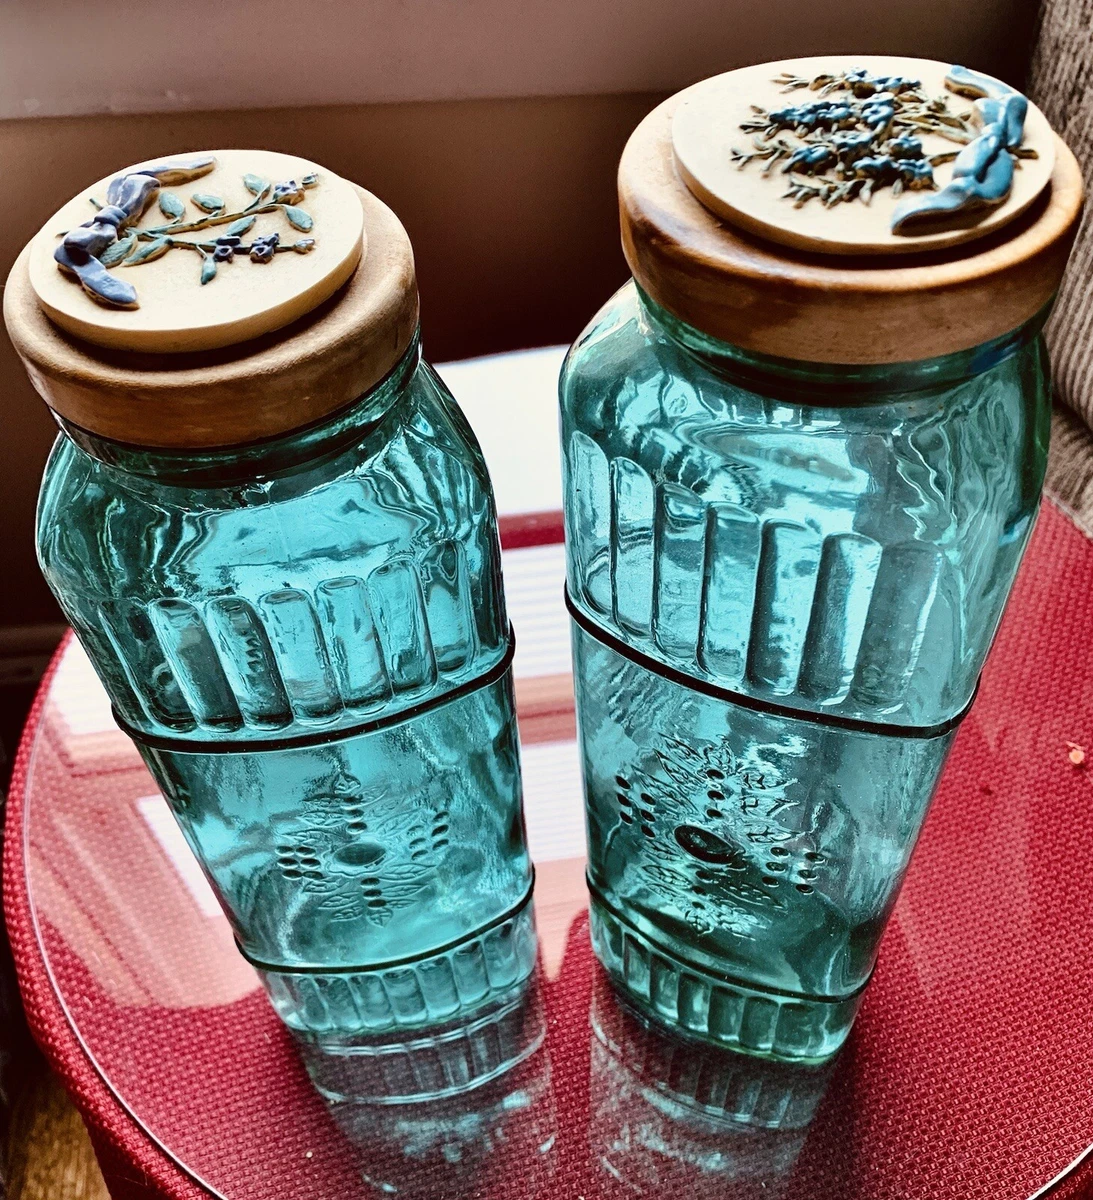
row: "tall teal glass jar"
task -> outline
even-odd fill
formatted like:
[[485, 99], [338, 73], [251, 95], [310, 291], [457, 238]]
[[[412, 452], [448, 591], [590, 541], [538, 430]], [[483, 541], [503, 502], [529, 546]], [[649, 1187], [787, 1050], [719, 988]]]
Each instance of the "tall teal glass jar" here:
[[1035, 519], [1045, 468], [1050, 416], [1048, 365], [1041, 330], [1071, 239], [1081, 191], [1068, 154], [1042, 209], [1001, 249], [953, 251], [952, 262], [824, 257], [739, 232], [700, 203], [682, 178], [672, 147], [673, 115], [695, 89], [655, 109], [633, 136], [619, 168], [624, 246], [635, 277], [598, 314], [573, 346], [560, 379], [569, 603], [587, 808], [592, 944], [612, 980], [641, 1011], [687, 1034], [751, 1053], [789, 1060], [824, 1060], [837, 1050], [849, 1031], [953, 737], [968, 709]]
[[[296, 1034], [323, 1050], [384, 1053], [393, 1037], [412, 1047], [397, 1057], [420, 1090], [453, 1086], [426, 1032], [512, 1003], [536, 959], [511, 673], [513, 641], [505, 614], [494, 503], [482, 453], [456, 403], [420, 353], [412, 255], [403, 227], [375, 197], [350, 189], [364, 211], [366, 250], [352, 277], [323, 307], [261, 342], [182, 358], [134, 357], [77, 343], [50, 325], [18, 265], [9, 288], [8, 327], [62, 427], [43, 482], [37, 527], [41, 567], [111, 697], [119, 724], [134, 739], [232, 922], [240, 950], [259, 971], [276, 1011]], [[64, 389], [61, 368], [92, 380], [80, 407]], [[299, 177], [311, 168], [291, 160], [279, 173]], [[134, 379], [130, 394], [116, 390], [118, 371]], [[231, 270], [276, 271], [281, 261]], [[426, 1076], [408, 1061], [428, 1058]]]

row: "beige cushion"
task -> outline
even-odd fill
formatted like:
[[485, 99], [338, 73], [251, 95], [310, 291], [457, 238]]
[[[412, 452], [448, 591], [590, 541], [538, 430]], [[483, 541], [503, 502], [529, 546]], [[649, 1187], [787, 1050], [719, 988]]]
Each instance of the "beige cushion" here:
[[[1044, 0], [1031, 64], [1029, 93], [1076, 155], [1082, 167], [1087, 193], [1093, 191], [1093, 0]], [[1057, 396], [1093, 428], [1093, 229], [1088, 202], [1073, 253], [1048, 330]]]

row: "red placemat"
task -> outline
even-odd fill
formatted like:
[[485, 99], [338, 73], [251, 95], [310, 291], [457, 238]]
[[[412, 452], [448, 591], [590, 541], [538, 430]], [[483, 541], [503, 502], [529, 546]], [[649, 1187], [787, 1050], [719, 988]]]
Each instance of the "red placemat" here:
[[[1087, 963], [1093, 928], [1087, 895], [1087, 848], [1093, 835], [1093, 770], [1072, 761], [1071, 744], [1093, 746], [1093, 548], [1053, 506], [1046, 504], [974, 709], [961, 731], [900, 899], [861, 1015], [811, 1124], [798, 1135], [749, 1140], [724, 1127], [720, 1139], [679, 1115], [671, 1094], [687, 1091], [683, 1077], [656, 1079], [657, 1053], [641, 1059], [596, 977], [583, 916], [572, 925], [561, 964], [549, 968], [542, 988], [548, 1038], [513, 1081], [527, 1101], [479, 1169], [441, 1173], [425, 1152], [401, 1182], [405, 1194], [582, 1197], [677, 1193], [698, 1196], [791, 1195], [878, 1200], [1024, 1200], [1038, 1192], [1093, 1142], [1093, 1003]], [[50, 854], [49, 838], [70, 835], [73, 825], [48, 826], [61, 793], [105, 814], [150, 781], [138, 776], [120, 787], [125, 770], [80, 775], [51, 734], [48, 679], [27, 728], [11, 788], [6, 859], [6, 909], [24, 994], [34, 1030], [85, 1114], [115, 1197], [196, 1196], [195, 1173], [228, 1198], [376, 1195], [383, 1122], [336, 1120], [309, 1086], [288, 1039], [259, 992], [201, 1006], [181, 1004], [166, 982], [102, 970], [104, 954], [137, 961], [104, 927], [76, 934], [74, 916], [35, 921], [27, 884], [27, 850]], [[143, 915], [151, 954], [159, 940], [180, 937], [178, 920], [149, 903]], [[1051, 1191], [1069, 1200], [1093, 1191], [1093, 1167], [1082, 1167]], [[611, 1031], [606, 1042], [589, 1028], [594, 1003]], [[539, 906], [562, 903], [546, 887]], [[204, 970], [199, 949], [191, 953], [194, 973]]]

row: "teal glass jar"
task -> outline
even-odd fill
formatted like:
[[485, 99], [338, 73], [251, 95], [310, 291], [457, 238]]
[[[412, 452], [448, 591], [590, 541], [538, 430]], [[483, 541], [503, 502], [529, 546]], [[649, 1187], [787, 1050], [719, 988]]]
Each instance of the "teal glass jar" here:
[[[569, 604], [587, 809], [592, 943], [609, 976], [640, 1010], [669, 1026], [724, 1046], [785, 1060], [821, 1061], [836, 1052], [850, 1029], [948, 751], [969, 706], [1034, 522], [1045, 470], [1050, 414], [1048, 363], [1040, 331], [1069, 246], [1080, 186], [1060, 215], [1047, 210], [1031, 228], [1043, 270], [1032, 282], [1015, 255], [958, 256], [950, 274], [966, 291], [937, 326], [906, 318], [939, 289], [936, 267], [828, 261], [738, 233], [697, 202], [671, 164], [670, 128], [678, 97], [649, 116], [627, 146], [620, 170], [624, 246], [634, 275], [573, 344], [560, 380]], [[1020, 287], [1020, 304], [992, 308], [991, 293]]]
[[[374, 198], [360, 192], [368, 241], [365, 258], [344, 290], [301, 331], [291, 326], [258, 353], [267, 369], [252, 388], [255, 347], [223, 352], [204, 368], [161, 358], [124, 365], [146, 389], [160, 389], [165, 410], [218, 396], [210, 425], [198, 439], [191, 425], [158, 432], [134, 403], [129, 438], [108, 417], [116, 392], [73, 417], [50, 364], [56, 352], [90, 375], [99, 368], [101, 353], [60, 338], [14, 274], [8, 326], [63, 427], [45, 473], [37, 522], [41, 567], [111, 697], [119, 724], [134, 739], [231, 920], [240, 950], [258, 970], [277, 1013], [297, 1035], [321, 1049], [382, 1055], [385, 1040], [420, 1041], [431, 1028], [510, 1006], [531, 973], [536, 953], [511, 673], [513, 642], [505, 613], [494, 502], [482, 453], [456, 403], [420, 353], [412, 253], [398, 220]], [[309, 395], [324, 411], [293, 428]], [[237, 370], [237, 384], [224, 388], [225, 364]], [[239, 421], [251, 422], [251, 438], [238, 440]], [[259, 437], [252, 425], [273, 413]]]

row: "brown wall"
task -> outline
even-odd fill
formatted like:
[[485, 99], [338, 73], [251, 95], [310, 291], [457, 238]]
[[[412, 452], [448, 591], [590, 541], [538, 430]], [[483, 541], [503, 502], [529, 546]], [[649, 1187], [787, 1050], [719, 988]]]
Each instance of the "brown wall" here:
[[[305, 156], [373, 190], [396, 210], [409, 231], [417, 254], [426, 354], [436, 361], [525, 346], [569, 341], [627, 274], [618, 244], [614, 189], [614, 167], [629, 131], [661, 97], [644, 94], [573, 98], [493, 100], [169, 115], [98, 117], [0, 122], [0, 177], [20, 185], [5, 188], [4, 218], [0, 225], [0, 278], [5, 278], [19, 249], [60, 204], [90, 181], [136, 161], [180, 151], [232, 146], [278, 149]], [[4, 434], [0, 441], [0, 560], [5, 566], [4, 588], [0, 589], [0, 626], [58, 619], [33, 557], [33, 515], [38, 482], [55, 431], [44, 405], [36, 398], [6, 338], [0, 340], [0, 397]]]

